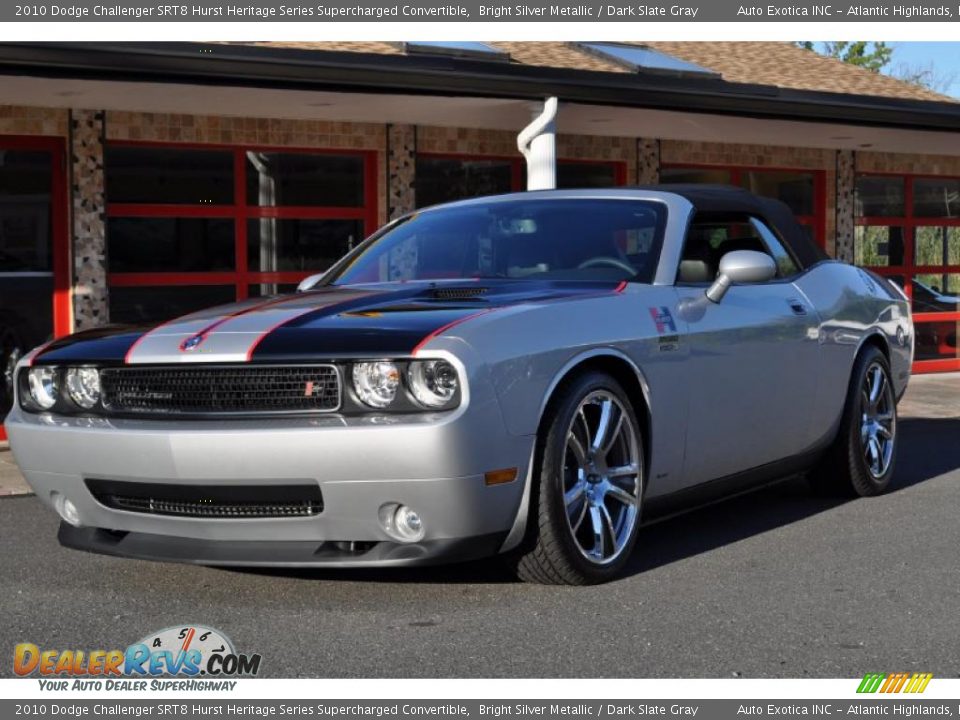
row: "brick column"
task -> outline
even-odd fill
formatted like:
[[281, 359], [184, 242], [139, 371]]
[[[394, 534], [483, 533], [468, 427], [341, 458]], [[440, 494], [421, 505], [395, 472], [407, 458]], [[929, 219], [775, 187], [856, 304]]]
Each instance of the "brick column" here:
[[836, 230], [834, 255], [836, 259], [852, 263], [854, 259], [855, 207], [855, 187], [856, 159], [855, 152], [851, 150], [837, 150], [836, 157]]
[[659, 184], [660, 166], [660, 143], [659, 139], [637, 138], [637, 184], [642, 185]]
[[109, 321], [108, 296], [106, 282], [105, 191], [104, 172], [104, 143], [105, 131], [104, 112], [91, 110], [70, 110], [70, 144], [71, 166], [73, 289], [74, 330], [81, 330], [105, 324]]
[[416, 205], [415, 190], [416, 126], [401, 124], [388, 124], [387, 129], [387, 191], [388, 219], [391, 220], [415, 209]]

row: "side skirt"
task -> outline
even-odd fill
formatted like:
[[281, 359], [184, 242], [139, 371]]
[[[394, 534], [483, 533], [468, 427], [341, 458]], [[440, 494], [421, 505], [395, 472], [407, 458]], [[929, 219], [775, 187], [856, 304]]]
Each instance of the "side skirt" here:
[[813, 468], [822, 456], [825, 450], [819, 449], [738, 473], [709, 481], [668, 494], [645, 499], [643, 507], [643, 524], [650, 524], [724, 500], [758, 490], [764, 487], [791, 479]]

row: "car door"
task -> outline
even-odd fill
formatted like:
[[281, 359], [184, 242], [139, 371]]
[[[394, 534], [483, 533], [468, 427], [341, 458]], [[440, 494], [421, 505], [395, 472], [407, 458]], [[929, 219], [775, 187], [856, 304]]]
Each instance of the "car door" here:
[[[797, 455], [812, 441], [811, 422], [817, 388], [818, 339], [819, 323], [815, 310], [791, 280], [797, 273], [798, 264], [771, 230], [759, 218], [697, 216], [690, 225], [676, 285], [688, 333], [684, 339], [687, 349], [688, 422], [682, 486], [688, 486], [731, 475]], [[721, 257], [727, 252], [748, 249], [772, 255], [778, 266], [777, 277], [767, 283], [732, 286], [718, 304], [705, 299], [704, 291], [714, 277]]]

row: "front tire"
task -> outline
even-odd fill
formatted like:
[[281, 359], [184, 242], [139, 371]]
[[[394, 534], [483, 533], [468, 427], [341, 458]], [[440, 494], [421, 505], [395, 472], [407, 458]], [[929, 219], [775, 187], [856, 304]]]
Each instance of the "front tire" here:
[[634, 549], [639, 527], [644, 478], [643, 445], [635, 412], [623, 388], [611, 377], [603, 373], [591, 372], [576, 377], [562, 386], [548, 408], [538, 446], [538, 484], [531, 490], [533, 501], [527, 542], [514, 557], [515, 571], [522, 580], [544, 584], [584, 585], [604, 582], [619, 574]]
[[884, 492], [888, 487], [893, 476], [897, 447], [897, 411], [889, 364], [884, 354], [875, 346], [867, 346], [857, 357], [852, 374], [841, 424], [837, 437], [824, 459], [811, 478], [814, 489], [822, 494], [855, 497], [875, 496]]

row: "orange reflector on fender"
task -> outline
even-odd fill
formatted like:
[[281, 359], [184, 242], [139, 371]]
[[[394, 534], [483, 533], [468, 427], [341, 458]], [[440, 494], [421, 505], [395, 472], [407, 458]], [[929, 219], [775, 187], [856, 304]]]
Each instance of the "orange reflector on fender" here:
[[515, 480], [518, 473], [517, 468], [508, 468], [485, 472], [485, 485], [495, 485], [509, 483]]

